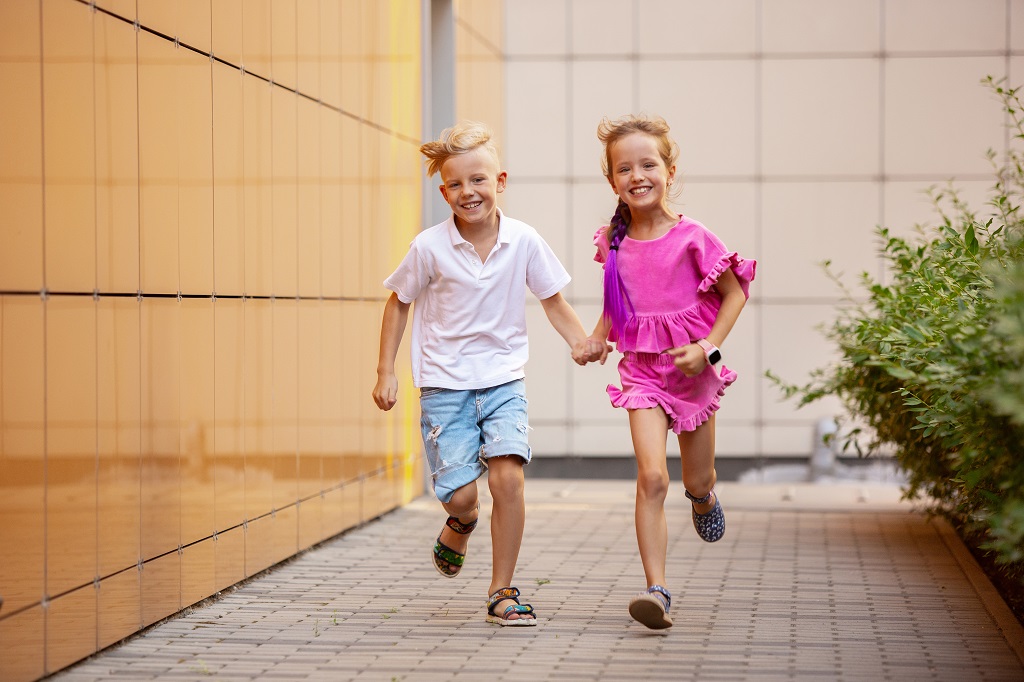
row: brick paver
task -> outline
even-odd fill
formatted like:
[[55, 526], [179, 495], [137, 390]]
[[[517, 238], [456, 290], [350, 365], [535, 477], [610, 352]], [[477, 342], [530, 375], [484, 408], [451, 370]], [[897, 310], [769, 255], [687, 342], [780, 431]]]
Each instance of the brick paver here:
[[670, 494], [668, 577], [675, 628], [653, 632], [628, 619], [626, 604], [644, 585], [633, 529], [633, 482], [529, 480], [527, 484], [528, 522], [516, 583], [543, 619], [536, 628], [499, 628], [483, 621], [490, 562], [487, 501], [462, 574], [452, 581], [439, 576], [429, 563], [429, 549], [445, 517], [436, 501], [426, 497], [326, 543], [209, 602], [55, 676], [61, 682], [96, 680], [642, 680], [650, 679], [753, 680], [1024, 680], [1023, 632], [949, 528], [899, 501], [898, 489], [877, 484], [811, 485], [719, 485], [727, 516], [727, 534], [711, 546], [697, 539], [678, 483]]

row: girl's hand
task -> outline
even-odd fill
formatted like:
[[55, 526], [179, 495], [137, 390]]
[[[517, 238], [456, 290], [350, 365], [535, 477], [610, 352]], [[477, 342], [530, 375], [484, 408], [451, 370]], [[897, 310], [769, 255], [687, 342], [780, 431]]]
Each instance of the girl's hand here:
[[374, 401], [379, 409], [383, 411], [388, 411], [397, 403], [398, 383], [397, 377], [392, 373], [378, 374], [378, 378], [372, 394]]
[[703, 350], [696, 344], [689, 344], [682, 347], [669, 349], [667, 352], [674, 357], [674, 365], [688, 377], [693, 377], [698, 375], [703, 371], [707, 364], [707, 360]]
[[606, 361], [608, 355], [613, 349], [611, 345], [607, 343], [604, 339], [596, 336], [587, 337], [585, 344], [586, 356], [587, 361], [596, 361], [603, 365]]

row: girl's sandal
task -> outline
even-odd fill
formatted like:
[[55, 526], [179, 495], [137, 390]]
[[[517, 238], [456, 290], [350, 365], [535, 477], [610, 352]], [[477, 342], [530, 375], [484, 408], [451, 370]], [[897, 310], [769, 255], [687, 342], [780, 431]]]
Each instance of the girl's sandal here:
[[702, 514], [698, 513], [694, 506], [692, 512], [693, 523], [699, 537], [707, 542], [715, 542], [723, 537], [725, 530], [725, 518], [724, 513], [716, 493], [712, 490], [705, 496], [701, 498], [694, 497], [689, 491], [685, 491], [685, 496], [694, 504], [707, 504], [710, 500], [713, 493], [715, 497], [715, 504], [711, 510]]
[[672, 627], [673, 622], [668, 613], [671, 603], [671, 595], [667, 589], [659, 585], [650, 586], [645, 592], [636, 595], [630, 602], [629, 609], [630, 616], [643, 625], [651, 629], [663, 629]]
[[[441, 542], [441, 535], [439, 534], [432, 551], [432, 559], [435, 569], [442, 575], [449, 578], [454, 578], [459, 574], [465, 561], [466, 555], [451, 548]], [[449, 516], [445, 524], [456, 533], [467, 535], [471, 533], [477, 525], [479, 517], [467, 525], [459, 521], [457, 517]], [[477, 508], [478, 513], [481, 505], [478, 503]]]
[[[520, 592], [517, 587], [506, 587], [498, 590], [491, 595], [487, 603], [487, 622], [497, 624], [501, 626], [537, 626], [537, 621], [534, 609], [531, 604], [520, 604], [519, 600]], [[504, 609], [501, 615], [497, 615], [494, 610], [497, 604], [505, 600], [511, 600], [516, 603]], [[512, 614], [520, 614], [518, 619], [508, 619]]]

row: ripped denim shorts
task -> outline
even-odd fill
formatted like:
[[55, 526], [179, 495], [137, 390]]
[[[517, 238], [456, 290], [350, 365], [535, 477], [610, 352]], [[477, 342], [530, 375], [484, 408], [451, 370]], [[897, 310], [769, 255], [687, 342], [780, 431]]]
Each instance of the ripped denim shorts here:
[[531, 456], [527, 435], [529, 429], [524, 379], [519, 379], [501, 385], [481, 389], [459, 390], [424, 387], [420, 393], [422, 438], [435, 494], [440, 501], [448, 502], [457, 489], [479, 478], [485, 471], [487, 458], [514, 455], [529, 463]]

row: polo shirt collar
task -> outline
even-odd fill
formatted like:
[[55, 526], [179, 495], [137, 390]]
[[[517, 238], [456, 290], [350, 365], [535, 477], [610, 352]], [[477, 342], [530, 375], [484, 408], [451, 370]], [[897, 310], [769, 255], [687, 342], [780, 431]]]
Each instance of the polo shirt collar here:
[[[511, 238], [506, 219], [499, 207], [496, 209], [499, 219], [498, 243], [509, 244]], [[447, 221], [448, 230], [453, 246], [457, 246], [464, 243], [470, 243], [462, 237], [455, 224], [455, 218], [453, 214]]]

